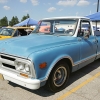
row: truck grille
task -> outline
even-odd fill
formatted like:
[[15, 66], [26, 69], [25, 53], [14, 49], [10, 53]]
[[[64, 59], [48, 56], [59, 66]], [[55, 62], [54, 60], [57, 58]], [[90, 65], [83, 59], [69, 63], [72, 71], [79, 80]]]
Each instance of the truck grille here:
[[10, 68], [15, 69], [15, 66], [10, 65], [8, 64], [2, 63], [3, 66], [6, 67]]
[[[36, 77], [36, 76], [33, 63], [29, 60], [27, 59], [22, 58], [9, 55], [5, 54], [2, 54], [1, 52], [0, 57], [0, 68], [5, 69], [7, 69], [7, 71], [13, 71], [17, 73], [21, 72], [24, 73], [28, 73], [29, 77], [37, 78]], [[30, 72], [22, 72], [24, 71], [20, 70], [15, 69], [19, 66], [16, 65], [16, 62], [20, 62], [24, 64], [28, 64], [30, 67]]]
[[15, 65], [14, 62], [16, 59], [9, 56], [4, 55], [0, 55], [0, 68], [1, 66], [4, 67], [12, 69], [15, 69]]
[[15, 58], [13, 58], [1, 55], [1, 58], [3, 59], [12, 60], [10, 61], [15, 61]]

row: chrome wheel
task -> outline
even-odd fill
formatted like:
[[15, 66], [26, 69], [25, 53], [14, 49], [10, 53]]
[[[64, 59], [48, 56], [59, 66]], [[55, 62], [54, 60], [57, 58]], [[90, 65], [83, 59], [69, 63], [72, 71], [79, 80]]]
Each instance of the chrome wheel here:
[[69, 67], [66, 62], [62, 62], [64, 61], [57, 63], [55, 67], [53, 68], [51, 73], [50, 74], [50, 75], [46, 84], [46, 89], [48, 89], [53, 92], [57, 92], [61, 90], [66, 87], [69, 77], [70, 73]]
[[58, 87], [61, 86], [62, 86], [62, 85], [65, 81], [67, 76], [67, 72], [65, 67], [62, 66], [60, 67], [55, 71], [54, 76], [54, 80], [53, 78], [54, 84], [54, 85]]

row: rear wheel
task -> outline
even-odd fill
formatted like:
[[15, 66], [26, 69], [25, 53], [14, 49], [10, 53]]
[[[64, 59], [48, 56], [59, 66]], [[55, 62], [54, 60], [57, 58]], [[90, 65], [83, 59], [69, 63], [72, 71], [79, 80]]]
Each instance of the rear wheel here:
[[49, 77], [46, 85], [47, 85], [48, 89], [54, 92], [57, 92], [61, 90], [66, 87], [67, 82], [69, 78], [70, 71], [69, 70], [69, 66], [64, 62], [60, 62], [62, 63], [58, 63], [54, 68], [51, 73]]

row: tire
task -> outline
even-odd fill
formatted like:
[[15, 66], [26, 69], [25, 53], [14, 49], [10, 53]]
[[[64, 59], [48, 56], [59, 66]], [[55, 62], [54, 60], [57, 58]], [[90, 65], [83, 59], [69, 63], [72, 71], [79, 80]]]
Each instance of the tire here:
[[57, 64], [53, 69], [50, 75], [46, 84], [46, 86], [49, 90], [53, 92], [57, 92], [65, 88], [67, 84], [69, 77], [70, 73], [69, 66], [68, 67], [67, 63], [63, 62], [61, 62]]

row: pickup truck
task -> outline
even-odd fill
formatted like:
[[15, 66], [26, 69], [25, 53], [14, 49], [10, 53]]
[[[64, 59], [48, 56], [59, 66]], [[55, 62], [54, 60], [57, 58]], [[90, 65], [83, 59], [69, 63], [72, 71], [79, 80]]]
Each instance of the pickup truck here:
[[[27, 36], [19, 37], [9, 39], [0, 41], [0, 76], [5, 80], [7, 80], [25, 87], [33, 90], [38, 89], [43, 86], [45, 86], [45, 87], [53, 92], [57, 92], [63, 89], [67, 86], [68, 80], [71, 73], [76, 71], [94, 61], [100, 58], [100, 37], [98, 33], [98, 36], [95, 35], [93, 30], [92, 23], [88, 18], [84, 17], [78, 17], [74, 16], [72, 17], [61, 17], [45, 18], [39, 21], [37, 27], [33, 30], [31, 34]], [[39, 30], [41, 30], [42, 25], [49, 26], [49, 30], [47, 29], [43, 30], [43, 32]], [[83, 27], [81, 27], [85, 25], [83, 24], [87, 24], [86, 30], [85, 31]]]

